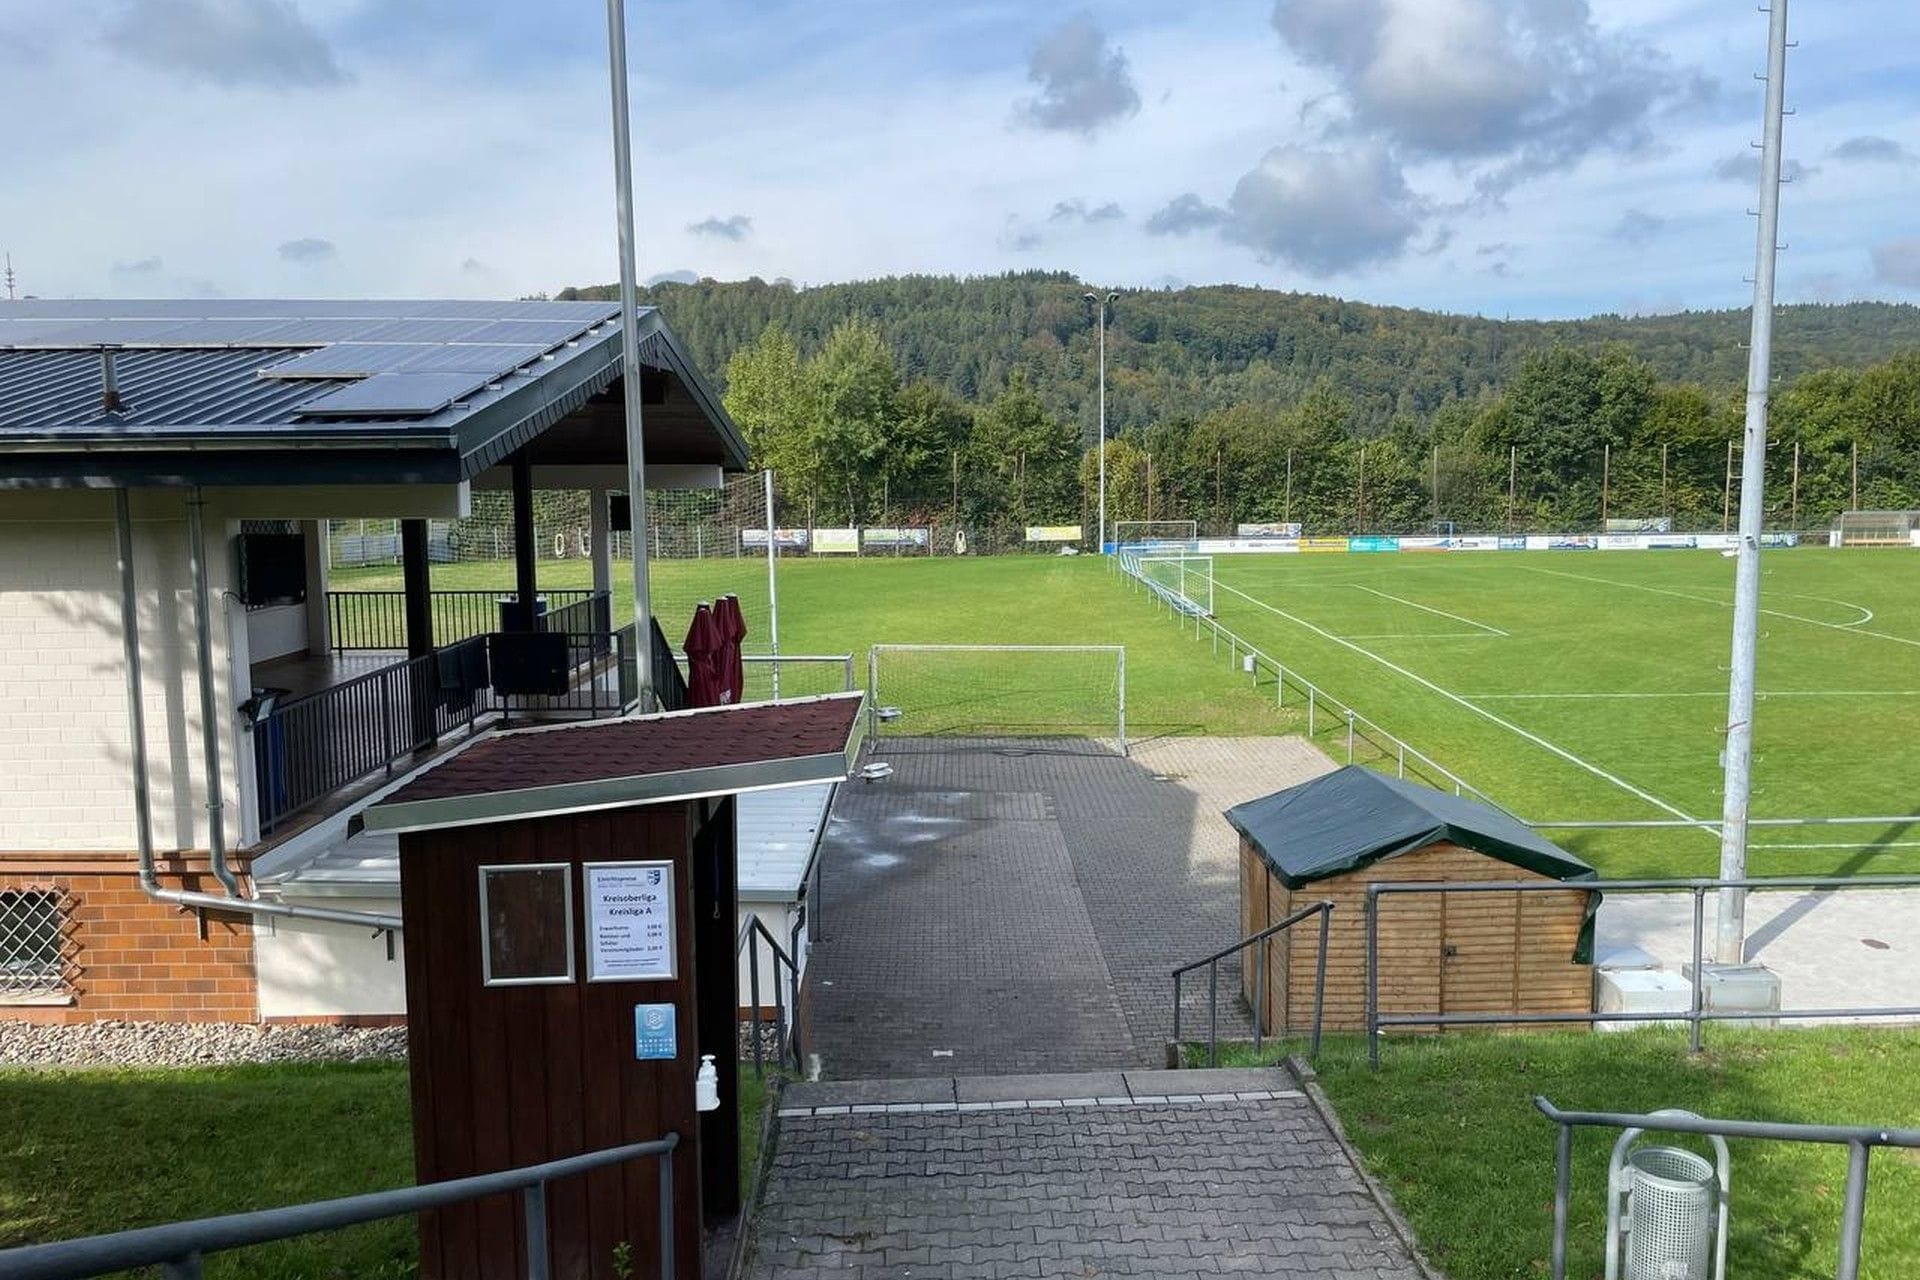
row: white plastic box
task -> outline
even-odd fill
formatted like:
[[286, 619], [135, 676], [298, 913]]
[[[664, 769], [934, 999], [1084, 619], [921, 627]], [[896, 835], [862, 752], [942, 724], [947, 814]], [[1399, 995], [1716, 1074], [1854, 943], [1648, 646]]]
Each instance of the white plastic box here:
[[[1601, 968], [1595, 972], [1595, 1009], [1597, 1013], [1621, 1012], [1638, 1013], [1685, 1013], [1690, 1009], [1691, 985], [1685, 977], [1665, 970], [1642, 968], [1617, 969]], [[1649, 1020], [1597, 1021], [1595, 1029], [1612, 1032], [1650, 1026], [1678, 1027], [1686, 1025], [1684, 1021]]]

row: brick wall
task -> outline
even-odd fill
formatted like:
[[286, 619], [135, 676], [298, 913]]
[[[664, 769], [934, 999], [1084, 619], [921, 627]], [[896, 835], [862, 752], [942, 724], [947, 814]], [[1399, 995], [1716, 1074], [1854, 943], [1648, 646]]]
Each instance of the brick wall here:
[[[64, 858], [37, 868], [25, 867], [18, 858], [4, 858], [0, 889], [52, 889], [63, 893], [67, 912], [65, 953], [70, 1005], [0, 1005], [0, 1016], [43, 1022], [87, 1022], [105, 1020], [210, 1021], [255, 1022], [257, 1006], [251, 921], [247, 916], [207, 913], [205, 940], [201, 939], [199, 914], [153, 900], [140, 889], [134, 864], [122, 857]], [[219, 893], [219, 886], [202, 862], [182, 863], [162, 864], [162, 886]]]

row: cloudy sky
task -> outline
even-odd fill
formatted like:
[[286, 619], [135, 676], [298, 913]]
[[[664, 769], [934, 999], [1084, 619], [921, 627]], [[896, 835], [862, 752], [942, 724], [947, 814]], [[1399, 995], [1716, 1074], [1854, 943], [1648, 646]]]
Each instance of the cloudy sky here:
[[[839, 280], [888, 273], [1064, 269], [1113, 286], [1240, 282], [1493, 315], [1546, 316], [1743, 304], [1750, 275], [1765, 18], [1749, 0], [1210, 0], [1200, 5], [1091, 0], [1085, 6], [990, 0], [630, 0], [642, 274]], [[301, 295], [509, 296], [615, 277], [603, 9], [598, 0], [0, 0], [0, 237], [25, 289], [44, 296]], [[1786, 300], [1920, 299], [1920, 5], [1911, 0], [1835, 0], [1795, 7], [1781, 287]]]

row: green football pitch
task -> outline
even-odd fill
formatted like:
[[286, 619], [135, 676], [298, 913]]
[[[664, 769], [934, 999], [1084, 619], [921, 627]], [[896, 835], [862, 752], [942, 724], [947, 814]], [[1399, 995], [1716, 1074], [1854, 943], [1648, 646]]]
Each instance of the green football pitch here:
[[[1715, 552], [1215, 556], [1214, 609], [1219, 622], [1426, 753], [1528, 821], [1717, 820], [1722, 806], [1720, 758], [1726, 723], [1733, 561]], [[1752, 816], [1770, 818], [1906, 815], [1920, 805], [1920, 555], [1822, 549], [1773, 551], [1764, 556]], [[1920, 864], [1920, 824], [1753, 829], [1751, 867], [1760, 874], [1906, 870]], [[1614, 872], [1713, 873], [1719, 840], [1710, 830], [1588, 831], [1566, 828], [1548, 834]]]
[[[1214, 609], [1223, 625], [1529, 821], [1717, 820], [1733, 562], [1713, 552], [1676, 551], [1214, 556]], [[1077, 644], [1126, 646], [1129, 735], [1136, 740], [1171, 734], [1274, 734], [1306, 730], [1304, 700], [1292, 689], [1278, 709], [1272, 677], [1250, 680], [1191, 618], [1171, 618], [1101, 559], [1037, 557], [791, 560], [779, 564], [782, 651], [854, 655], [860, 680], [870, 644]], [[1920, 553], [1794, 549], [1765, 555], [1753, 814], [1762, 817], [1884, 816], [1920, 813]], [[1751, 869], [1759, 875], [1920, 871], [1920, 823], [1753, 830]], [[1613, 874], [1713, 874], [1719, 842], [1709, 829], [1555, 830], [1548, 834]], [[736, 590], [748, 612], [751, 648], [764, 648], [765, 563], [747, 558], [655, 562], [655, 611], [676, 637], [694, 600]], [[1039, 732], [1057, 732], [1079, 702], [1098, 703], [1105, 687], [1058, 685], [1041, 667], [979, 660], [967, 675], [987, 709], [1021, 703]], [[434, 565], [435, 588], [500, 588], [513, 581], [510, 564]], [[576, 559], [538, 566], [543, 588], [587, 586], [588, 566]], [[336, 589], [398, 588], [397, 569], [335, 571]], [[1338, 761], [1346, 758], [1344, 722], [1318, 715], [1313, 740]], [[786, 690], [838, 687], [838, 667], [788, 675]], [[1360, 738], [1355, 758], [1392, 769], [1395, 761]], [[616, 567], [616, 616], [627, 616], [626, 565]]]

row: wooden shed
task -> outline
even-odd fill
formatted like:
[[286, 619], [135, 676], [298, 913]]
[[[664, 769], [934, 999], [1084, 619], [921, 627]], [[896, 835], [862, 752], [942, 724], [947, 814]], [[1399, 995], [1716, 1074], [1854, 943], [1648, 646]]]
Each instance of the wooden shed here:
[[[676, 1277], [695, 1280], [702, 1274], [702, 1225], [738, 1211], [737, 1051], [735, 969], [737, 794], [842, 780], [857, 761], [863, 720], [859, 693], [526, 730], [477, 740], [364, 811], [367, 828], [399, 832], [415, 1164], [420, 1183], [496, 1171], [678, 1134], [672, 1161]], [[556, 1181], [548, 1188], [546, 1228], [555, 1280], [616, 1280], [618, 1250], [630, 1250], [631, 1274], [660, 1275], [659, 1167], [648, 1159]], [[421, 1274], [427, 1280], [506, 1280], [525, 1275], [526, 1231], [516, 1196], [504, 1195], [421, 1214]], [[721, 1106], [696, 1111], [696, 1076], [703, 1053], [715, 1057]]]
[[[1323, 1017], [1326, 1030], [1361, 1030], [1365, 1023], [1367, 885], [1381, 882], [1568, 881], [1595, 879], [1595, 869], [1497, 809], [1356, 765], [1227, 810], [1226, 817], [1240, 833], [1243, 937], [1319, 900], [1332, 901]], [[1592, 921], [1600, 895], [1594, 890], [1556, 892], [1406, 893], [1380, 896], [1379, 1007], [1382, 1013], [1585, 1012], [1592, 1010]], [[1259, 981], [1260, 947], [1243, 952], [1242, 988], [1251, 1006], [1258, 990], [1267, 1026], [1276, 1032], [1306, 1031], [1311, 1026], [1317, 946], [1317, 925], [1310, 919], [1279, 935], [1267, 951], [1265, 981]]]

